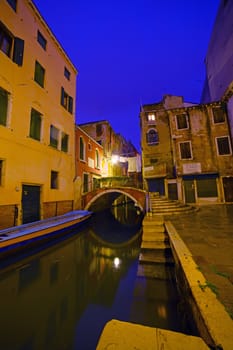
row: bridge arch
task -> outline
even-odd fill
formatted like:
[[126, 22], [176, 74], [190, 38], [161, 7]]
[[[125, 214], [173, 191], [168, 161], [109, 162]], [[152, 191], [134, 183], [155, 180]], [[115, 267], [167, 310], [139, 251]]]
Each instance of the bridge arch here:
[[123, 187], [125, 188], [103, 188], [97, 189], [94, 191], [90, 192], [83, 196], [83, 206], [84, 210], [88, 210], [91, 206], [93, 204], [101, 197], [105, 195], [116, 193], [119, 193], [124, 195], [130, 198], [135, 204], [135, 205], [139, 207], [142, 212], [146, 211], [145, 210], [146, 204], [146, 192], [143, 190], [138, 189], [134, 188], [127, 188]]

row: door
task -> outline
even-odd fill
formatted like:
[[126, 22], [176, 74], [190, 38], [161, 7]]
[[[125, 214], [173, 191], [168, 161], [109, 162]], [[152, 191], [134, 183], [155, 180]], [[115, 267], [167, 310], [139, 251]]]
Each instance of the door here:
[[146, 180], [148, 181], [148, 188], [149, 192], [159, 192], [160, 195], [164, 195], [165, 193], [164, 182], [164, 178], [153, 178], [155, 179], [150, 179]]
[[233, 202], [233, 177], [225, 177], [221, 180], [223, 180], [223, 186], [224, 190], [225, 202]]
[[188, 180], [184, 180], [184, 184], [185, 198], [185, 202], [188, 203], [194, 203], [196, 202], [195, 197], [195, 191], [194, 180], [192, 179]]
[[32, 222], [40, 220], [40, 186], [27, 185], [23, 185], [22, 188], [22, 222], [23, 224]]
[[168, 183], [168, 198], [173, 200], [177, 200], [178, 199], [177, 184], [178, 183]]

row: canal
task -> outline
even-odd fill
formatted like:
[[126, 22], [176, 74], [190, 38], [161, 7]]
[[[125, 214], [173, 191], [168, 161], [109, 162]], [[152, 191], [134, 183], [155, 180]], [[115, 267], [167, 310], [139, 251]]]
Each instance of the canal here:
[[113, 210], [94, 214], [90, 221], [78, 229], [70, 230], [66, 239], [60, 239], [36, 249], [28, 251], [20, 256], [15, 256], [9, 260], [1, 262], [0, 269], [0, 348], [4, 350], [91, 350], [95, 349], [100, 335], [106, 322], [113, 319], [138, 323], [145, 325], [190, 333], [190, 328], [185, 321], [175, 284], [173, 267], [166, 268], [163, 276], [156, 279], [143, 276], [139, 267], [138, 259], [140, 251], [142, 214], [132, 205], [111, 208]]

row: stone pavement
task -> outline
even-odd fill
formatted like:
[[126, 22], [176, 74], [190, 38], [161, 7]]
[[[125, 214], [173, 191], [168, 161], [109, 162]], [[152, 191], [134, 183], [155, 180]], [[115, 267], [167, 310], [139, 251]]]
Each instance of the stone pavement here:
[[185, 215], [170, 216], [164, 219], [171, 221], [178, 233], [193, 255], [193, 258], [203, 274], [212, 290], [216, 293], [218, 299], [225, 307], [232, 319], [233, 317], [233, 204], [221, 204], [217, 205], [210, 205], [200, 206], [198, 211], [191, 214]]

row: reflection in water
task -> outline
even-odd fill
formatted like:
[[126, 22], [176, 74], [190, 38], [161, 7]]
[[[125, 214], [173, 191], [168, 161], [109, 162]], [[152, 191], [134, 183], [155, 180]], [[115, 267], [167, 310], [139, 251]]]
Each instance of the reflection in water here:
[[[129, 229], [130, 233], [125, 234], [125, 227], [122, 227], [123, 239], [113, 221], [111, 226], [106, 220], [101, 223], [105, 232], [105, 221], [108, 229], [108, 237], [106, 231], [99, 240], [97, 237], [101, 230], [95, 217], [92, 224], [81, 231], [76, 235], [54, 245], [43, 249], [32, 256], [25, 257], [0, 270], [0, 339], [1, 349], [7, 350], [76, 349], [85, 350], [94, 349], [105, 323], [113, 318], [176, 330], [179, 330], [179, 322], [176, 309], [177, 301], [176, 292], [171, 283], [162, 280], [148, 279], [137, 276], [140, 235], [135, 235], [138, 229], [137, 224], [134, 231], [135, 240], [133, 237], [133, 230]], [[103, 245], [103, 238], [107, 239]], [[128, 242], [123, 245], [124, 239]]]

